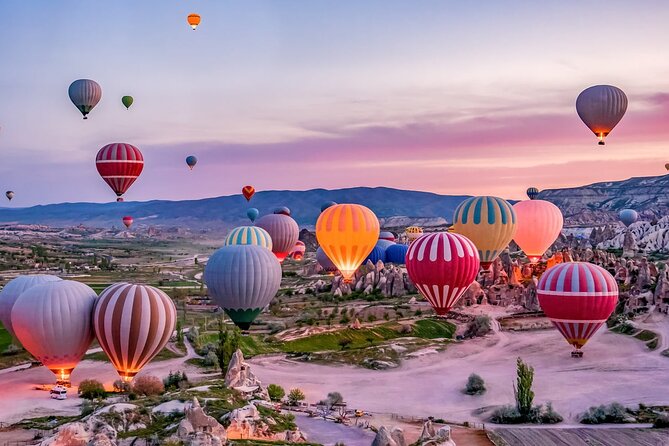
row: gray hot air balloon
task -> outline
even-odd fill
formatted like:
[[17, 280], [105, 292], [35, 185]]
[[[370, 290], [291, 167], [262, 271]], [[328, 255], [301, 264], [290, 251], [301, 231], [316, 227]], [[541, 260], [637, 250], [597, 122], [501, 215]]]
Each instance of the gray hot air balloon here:
[[14, 198], [15, 194], [14, 191], [8, 190], [10, 191], [6, 191], [6, 194], [5, 194], [8, 200], [10, 201]]
[[318, 247], [316, 254], [316, 259], [318, 263], [323, 269], [325, 271], [329, 273], [333, 273], [338, 270], [336, 266], [321, 247]]
[[12, 323], [16, 336], [25, 349], [56, 375], [58, 382], [69, 383], [70, 375], [89, 347], [94, 337], [92, 322], [93, 309], [97, 296], [94, 290], [82, 283], [68, 280], [62, 280], [34, 286], [23, 292], [16, 301], [12, 310]]
[[625, 114], [628, 104], [628, 100], [624, 92], [620, 89], [614, 86], [608, 85], [597, 85], [588, 88], [580, 93], [576, 101], [576, 107], [578, 115], [586, 125], [599, 139], [599, 145], [605, 145], [604, 140], [607, 136], [619, 122]]
[[88, 119], [87, 116], [90, 112], [99, 102], [102, 96], [102, 90], [100, 85], [95, 81], [88, 79], [75, 80], [69, 87], [68, 92], [70, 98], [73, 103], [82, 114], [84, 119]]
[[272, 251], [276, 256], [279, 262], [283, 262], [295, 245], [299, 238], [299, 227], [294, 219], [287, 215], [279, 213], [265, 215], [256, 221], [256, 226], [265, 230], [270, 234], [272, 242]]
[[276, 258], [269, 249], [256, 245], [228, 245], [219, 249], [209, 258], [204, 273], [204, 281], [212, 298], [242, 330], [248, 330], [251, 324], [264, 307], [268, 305], [279, 289], [282, 275], [281, 267]]
[[49, 282], [60, 281], [58, 276], [37, 274], [35, 275], [22, 275], [13, 279], [6, 284], [0, 293], [0, 321], [10, 334], [15, 337], [11, 319], [11, 314], [14, 304], [20, 295], [28, 289], [34, 286]]

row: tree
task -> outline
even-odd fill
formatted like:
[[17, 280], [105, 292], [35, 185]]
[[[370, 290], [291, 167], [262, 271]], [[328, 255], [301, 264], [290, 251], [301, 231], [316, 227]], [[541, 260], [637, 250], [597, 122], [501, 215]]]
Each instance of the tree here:
[[285, 394], [285, 390], [281, 386], [274, 384], [270, 384], [267, 389], [270, 400], [275, 402], [279, 402], [284, 398]]
[[469, 395], [480, 395], [486, 392], [486, 387], [483, 379], [478, 375], [473, 373], [469, 375], [465, 389], [465, 393]]
[[288, 395], [288, 399], [289, 405], [293, 406], [297, 406], [299, 402], [304, 400], [305, 396], [303, 392], [298, 388], [293, 388], [295, 389], [291, 389]]
[[182, 346], [184, 345], [184, 337], [182, 324], [181, 320], [177, 320], [176, 325], [176, 335], [177, 345]]
[[216, 354], [218, 358], [218, 362], [222, 373], [225, 374], [230, 361], [235, 352], [240, 346], [240, 333], [237, 327], [230, 329], [223, 323], [222, 319], [219, 319], [219, 342], [216, 350]]
[[158, 378], [154, 376], [140, 376], [135, 378], [132, 385], [132, 389], [136, 394], [141, 395], [150, 396], [155, 395], [159, 395], [163, 393], [165, 389], [163, 382]]
[[344, 403], [344, 399], [340, 392], [330, 392], [327, 396], [326, 401], [329, 409], [332, 410], [335, 405], [343, 404]]
[[79, 384], [78, 393], [81, 398], [90, 400], [98, 398], [106, 398], [106, 393], [103, 384], [96, 380], [90, 379], [85, 379]]
[[339, 340], [338, 343], [342, 350], [345, 350], [352, 342], [353, 341], [349, 338], [343, 338]]
[[523, 362], [521, 358], [517, 358], [517, 383], [514, 387], [514, 393], [516, 401], [516, 407], [518, 411], [523, 418], [527, 418], [531, 412], [534, 396], [535, 396], [532, 388], [534, 373], [534, 368]]

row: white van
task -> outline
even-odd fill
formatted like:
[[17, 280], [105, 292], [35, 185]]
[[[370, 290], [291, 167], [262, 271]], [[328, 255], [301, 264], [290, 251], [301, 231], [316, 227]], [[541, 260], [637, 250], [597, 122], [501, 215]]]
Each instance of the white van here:
[[63, 400], [67, 399], [67, 388], [58, 384], [51, 389], [50, 394], [50, 395], [52, 399]]

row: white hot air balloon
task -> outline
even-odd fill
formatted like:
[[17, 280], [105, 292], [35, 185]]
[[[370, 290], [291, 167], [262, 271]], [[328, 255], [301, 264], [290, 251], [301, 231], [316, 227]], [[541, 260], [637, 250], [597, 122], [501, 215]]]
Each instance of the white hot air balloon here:
[[59, 277], [51, 275], [36, 274], [34, 275], [22, 275], [15, 278], [10, 281], [5, 285], [0, 293], [0, 321], [10, 334], [15, 337], [13, 326], [11, 320], [11, 312], [15, 302], [21, 294], [28, 289], [34, 286], [49, 282], [60, 281]]
[[77, 79], [69, 86], [68, 93], [71, 101], [83, 115], [83, 119], [88, 119], [87, 116], [90, 112], [99, 102], [102, 96], [102, 90], [100, 85], [95, 81], [88, 79]]

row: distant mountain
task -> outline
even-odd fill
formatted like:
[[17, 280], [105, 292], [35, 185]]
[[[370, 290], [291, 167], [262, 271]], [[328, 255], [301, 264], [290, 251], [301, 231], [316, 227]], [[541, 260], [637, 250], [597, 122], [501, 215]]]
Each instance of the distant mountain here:
[[327, 201], [360, 203], [372, 209], [383, 222], [389, 218], [388, 223], [418, 221], [425, 226], [440, 225], [451, 220], [455, 208], [467, 196], [448, 196], [425, 192], [401, 190], [382, 187], [373, 188], [357, 187], [337, 190], [316, 189], [304, 191], [258, 191], [249, 203], [240, 195], [227, 196], [197, 200], [177, 201], [158, 200], [145, 202], [100, 203], [65, 203], [35, 206], [27, 208], [0, 208], [0, 223], [39, 224], [60, 227], [79, 225], [98, 227], [121, 226], [121, 218], [125, 215], [133, 216], [136, 225], [150, 225], [188, 227], [194, 229], [224, 230], [237, 225], [249, 223], [245, 213], [249, 207], [258, 208], [262, 216], [279, 206], [287, 206], [291, 209], [293, 218], [303, 227], [312, 227], [316, 222], [322, 204]]
[[538, 198], [552, 202], [558, 206], [562, 211], [568, 224], [573, 225], [596, 225], [616, 221], [618, 211], [625, 208], [630, 208], [636, 210], [644, 220], [656, 220], [669, 214], [669, 175], [654, 177], [636, 177], [621, 181], [597, 183], [581, 187], [545, 190], [540, 193]]

